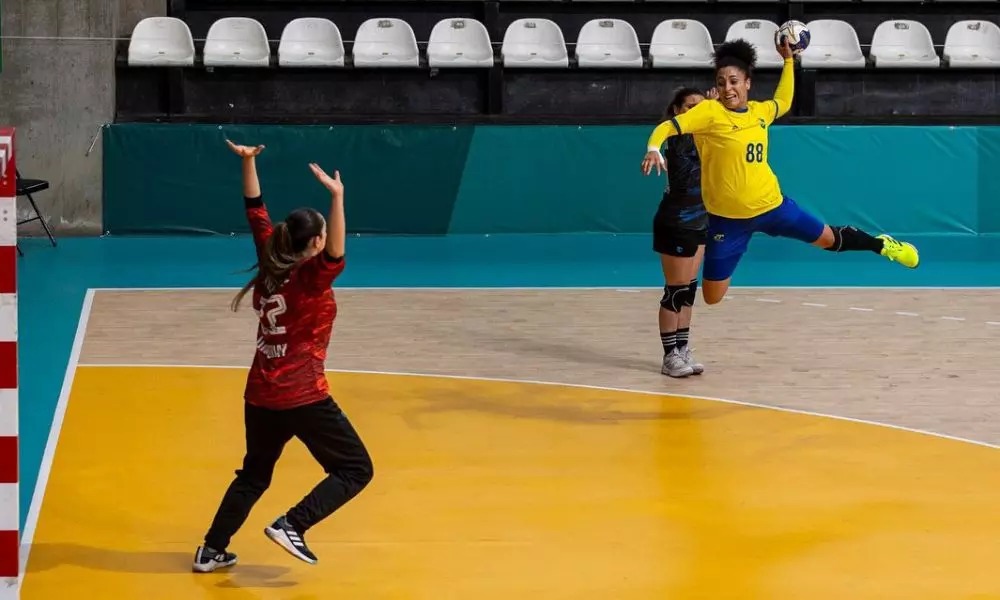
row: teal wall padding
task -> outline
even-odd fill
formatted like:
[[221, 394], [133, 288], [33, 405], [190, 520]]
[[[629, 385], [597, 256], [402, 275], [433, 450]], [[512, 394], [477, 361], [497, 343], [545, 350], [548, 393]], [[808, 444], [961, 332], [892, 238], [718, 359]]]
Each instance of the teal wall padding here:
[[346, 216], [352, 231], [366, 233], [446, 234], [473, 130], [471, 126], [229, 126], [154, 124], [122, 124], [111, 126], [105, 136], [105, 187], [104, 210], [105, 230], [112, 232], [247, 232], [247, 227], [242, 209], [240, 160], [224, 144], [225, 137], [246, 145], [264, 144], [267, 148], [257, 161], [263, 194], [274, 218], [281, 218], [295, 207], [312, 206], [326, 213], [330, 198], [308, 170], [308, 163], [317, 162], [330, 173], [339, 168], [347, 189]]
[[[310, 160], [341, 171], [347, 187], [347, 219], [351, 232], [395, 234], [563, 233], [578, 232], [648, 233], [664, 179], [639, 175], [639, 164], [651, 126], [277, 126], [224, 126], [157, 124], [115, 124], [105, 135], [105, 229], [112, 233], [200, 231], [226, 233], [247, 231], [240, 205], [240, 164], [222, 143], [226, 136], [243, 143], [265, 143], [268, 147], [259, 163], [264, 194], [276, 218], [302, 204], [325, 210], [326, 196], [305, 167]], [[957, 234], [1000, 233], [1000, 127], [776, 126], [770, 134], [770, 162], [786, 194], [831, 224], [855, 224], [871, 231], [899, 234]]]

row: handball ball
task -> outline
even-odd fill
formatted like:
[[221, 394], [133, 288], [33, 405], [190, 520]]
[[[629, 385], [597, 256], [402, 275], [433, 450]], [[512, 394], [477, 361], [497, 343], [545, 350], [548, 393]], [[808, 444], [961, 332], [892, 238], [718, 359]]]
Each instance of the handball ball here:
[[779, 46], [783, 45], [784, 39], [788, 39], [794, 56], [797, 56], [808, 47], [811, 38], [811, 34], [804, 23], [795, 20], [791, 20], [782, 24], [775, 33], [775, 43]]

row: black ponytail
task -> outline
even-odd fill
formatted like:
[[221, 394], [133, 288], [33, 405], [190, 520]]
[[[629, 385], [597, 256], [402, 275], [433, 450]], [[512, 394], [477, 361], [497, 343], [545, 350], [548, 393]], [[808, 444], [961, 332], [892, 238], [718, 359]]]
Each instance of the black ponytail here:
[[693, 95], [704, 96], [704, 91], [689, 87], [682, 87], [676, 91], [671, 102], [667, 107], [664, 116], [664, 120], [668, 120], [678, 115], [686, 100]]

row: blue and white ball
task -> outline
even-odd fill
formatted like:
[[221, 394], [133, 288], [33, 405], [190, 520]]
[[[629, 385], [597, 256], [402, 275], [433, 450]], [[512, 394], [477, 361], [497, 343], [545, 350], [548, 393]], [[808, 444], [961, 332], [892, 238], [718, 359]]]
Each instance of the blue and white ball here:
[[775, 42], [777, 46], [783, 45], [784, 40], [788, 39], [794, 56], [800, 55], [809, 45], [811, 38], [811, 34], [805, 24], [799, 21], [791, 20], [782, 24], [775, 33]]

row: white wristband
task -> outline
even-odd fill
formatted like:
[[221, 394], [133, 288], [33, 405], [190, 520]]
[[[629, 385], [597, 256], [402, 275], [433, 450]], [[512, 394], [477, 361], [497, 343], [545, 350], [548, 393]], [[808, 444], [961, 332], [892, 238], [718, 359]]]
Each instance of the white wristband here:
[[648, 146], [647, 148], [647, 152], [655, 152], [659, 153], [660, 148], [656, 146]]

